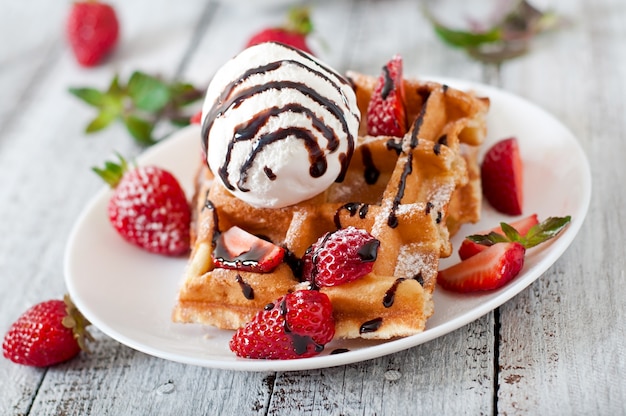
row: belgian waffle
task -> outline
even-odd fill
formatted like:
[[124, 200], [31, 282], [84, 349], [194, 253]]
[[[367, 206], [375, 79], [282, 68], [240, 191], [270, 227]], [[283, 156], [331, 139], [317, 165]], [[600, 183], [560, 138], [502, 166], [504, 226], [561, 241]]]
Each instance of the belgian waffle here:
[[[476, 154], [486, 135], [485, 117], [489, 106], [489, 100], [434, 82], [405, 80], [406, 108], [411, 130], [402, 138], [365, 135], [365, 111], [376, 82], [376, 78], [349, 72], [362, 115], [359, 140], [343, 181], [332, 185], [323, 193], [301, 203], [278, 209], [252, 207], [231, 195], [202, 162], [197, 175], [192, 226], [192, 251], [173, 314], [173, 321], [208, 324], [225, 329], [234, 329], [244, 326], [263, 306], [301, 285], [296, 265], [308, 247], [326, 232], [351, 225], [368, 231], [381, 242], [373, 272], [360, 279], [343, 285], [320, 289], [331, 298], [336, 322], [336, 337], [382, 339], [411, 335], [423, 331], [427, 320], [433, 313], [432, 294], [435, 288], [439, 259], [451, 255], [450, 236], [464, 223], [479, 220], [481, 195]], [[271, 273], [258, 273], [215, 268], [212, 259], [215, 236], [235, 225], [255, 235], [261, 235], [287, 250], [286, 260]]]

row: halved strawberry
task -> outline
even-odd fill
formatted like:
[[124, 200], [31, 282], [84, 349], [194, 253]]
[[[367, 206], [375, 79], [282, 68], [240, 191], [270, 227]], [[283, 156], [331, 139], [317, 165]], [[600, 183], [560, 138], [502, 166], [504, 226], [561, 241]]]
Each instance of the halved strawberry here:
[[396, 55], [383, 67], [383, 71], [378, 80], [368, 106], [366, 117], [368, 134], [375, 136], [389, 136], [402, 137], [407, 131], [407, 126], [406, 111], [404, 105], [405, 97], [403, 82], [403, 66], [401, 56]]
[[518, 275], [524, 264], [525, 249], [523, 245], [515, 242], [494, 244], [483, 251], [469, 258], [446, 269], [439, 271], [437, 281], [444, 289], [460, 292], [466, 292], [495, 289], [500, 287]]
[[[466, 237], [459, 248], [458, 253], [462, 261], [486, 249], [487, 246], [475, 242]], [[525, 236], [531, 228], [539, 223], [537, 214], [533, 214], [529, 216], [514, 222], [510, 224], [520, 235]], [[499, 226], [489, 230], [478, 234], [487, 234], [492, 232], [505, 236], [501, 226]]]
[[[525, 251], [557, 236], [570, 222], [571, 216], [565, 217], [550, 217], [540, 223], [534, 225], [523, 235], [510, 225], [505, 223], [501, 223], [502, 234], [494, 232], [484, 235], [473, 235], [466, 237], [475, 243], [485, 245], [485, 249], [470, 257], [438, 273], [438, 283], [443, 287], [450, 290], [462, 292], [497, 289], [518, 275], [523, 266]], [[528, 223], [532, 222], [532, 216]]]
[[270, 272], [274, 269], [282, 262], [285, 251], [282, 247], [277, 246], [269, 241], [265, 240], [250, 233], [236, 226], [233, 226], [225, 232], [221, 233], [216, 241], [216, 246], [213, 255], [213, 259], [216, 267], [246, 271], [259, 272], [261, 273]]
[[500, 141], [493, 145], [487, 152], [483, 160], [481, 167], [481, 172], [483, 192], [484, 196], [494, 209], [502, 213], [510, 215], [521, 215], [523, 203], [523, 167], [518, 144], [516, 137], [511, 137]]

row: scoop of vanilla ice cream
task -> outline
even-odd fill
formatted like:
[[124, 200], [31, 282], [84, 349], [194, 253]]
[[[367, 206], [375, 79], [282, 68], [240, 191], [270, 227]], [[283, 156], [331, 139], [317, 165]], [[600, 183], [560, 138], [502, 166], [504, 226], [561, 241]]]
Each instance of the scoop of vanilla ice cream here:
[[310, 198], [324, 191], [336, 180], [340, 180], [351, 158], [358, 135], [360, 117], [355, 94], [350, 84], [340, 75], [314, 57], [298, 50], [278, 43], [263, 43], [246, 49], [229, 61], [216, 73], [207, 90], [202, 113], [202, 137], [209, 167], [226, 188], [237, 197], [253, 206], [278, 208], [294, 204]]

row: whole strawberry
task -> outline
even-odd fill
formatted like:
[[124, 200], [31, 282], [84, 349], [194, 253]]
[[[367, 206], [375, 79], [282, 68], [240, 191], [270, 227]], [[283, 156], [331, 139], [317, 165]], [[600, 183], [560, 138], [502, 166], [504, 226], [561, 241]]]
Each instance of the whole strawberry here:
[[313, 30], [313, 26], [310, 17], [308, 9], [304, 8], [294, 8], [289, 13], [287, 23], [281, 27], [277, 27], [267, 28], [251, 36], [246, 45], [247, 47], [266, 42], [276, 42], [285, 44], [299, 49], [310, 54], [313, 54], [307, 43], [307, 37]]
[[191, 211], [184, 192], [176, 178], [169, 172], [156, 166], [130, 167], [124, 159], [119, 155], [120, 163], [106, 162], [104, 169], [93, 168], [114, 190], [108, 205], [108, 214], [111, 224], [125, 240], [150, 252], [165, 255], [179, 255], [187, 252], [190, 244], [190, 235], [189, 231], [191, 215]]
[[315, 290], [299, 290], [288, 294], [269, 304], [262, 310], [243, 328], [236, 331], [229, 344], [231, 350], [239, 357], [259, 359], [286, 359], [307, 358], [318, 354], [324, 349], [324, 345], [331, 341], [335, 332], [334, 320], [332, 314], [332, 305], [327, 295]]
[[406, 112], [404, 105], [405, 96], [403, 80], [403, 62], [401, 56], [395, 55], [383, 68], [382, 73], [378, 79], [370, 100], [366, 115], [368, 135], [379, 136], [383, 135], [388, 136], [402, 137], [408, 131]]
[[360, 278], [371, 272], [376, 259], [380, 242], [365, 230], [350, 226], [322, 236], [312, 246], [308, 248], [303, 257], [303, 278], [313, 283], [315, 287], [328, 287], [350, 282]]
[[117, 44], [119, 33], [119, 24], [115, 10], [108, 4], [90, 0], [85, 1], [78, 1], [73, 3], [66, 23], [66, 35], [76, 58], [80, 65], [90, 67], [97, 65]]
[[4, 357], [16, 363], [30, 366], [43, 367], [49, 366], [66, 361], [76, 356], [81, 349], [86, 350], [85, 340], [94, 340], [86, 329], [89, 323], [70, 301], [69, 296], [65, 296], [65, 300], [50, 300], [34, 305], [18, 318], [9, 329], [4, 338], [3, 345], [3, 353]]

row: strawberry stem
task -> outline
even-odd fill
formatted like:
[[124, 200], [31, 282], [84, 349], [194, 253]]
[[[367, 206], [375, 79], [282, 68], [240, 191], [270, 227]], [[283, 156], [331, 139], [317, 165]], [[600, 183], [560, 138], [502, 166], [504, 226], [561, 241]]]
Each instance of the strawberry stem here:
[[119, 153], [115, 153], [119, 159], [119, 163], [108, 161], [105, 162], [104, 168], [92, 167], [92, 171], [93, 171], [105, 181], [111, 188], [115, 188], [123, 176], [126, 171], [128, 171], [128, 163]]
[[90, 353], [90, 351], [87, 345], [86, 341], [95, 342], [95, 340], [91, 334], [87, 329], [91, 324], [76, 307], [67, 293], [64, 297], [64, 301], [66, 305], [66, 311], [67, 315], [63, 318], [62, 323], [66, 328], [72, 329], [75, 338], [81, 350]]
[[313, 25], [312, 21], [310, 17], [310, 12], [309, 8], [305, 7], [295, 7], [290, 9], [288, 13], [288, 19], [285, 25], [285, 30], [292, 32], [298, 33], [302, 35], [307, 35], [313, 31]]

